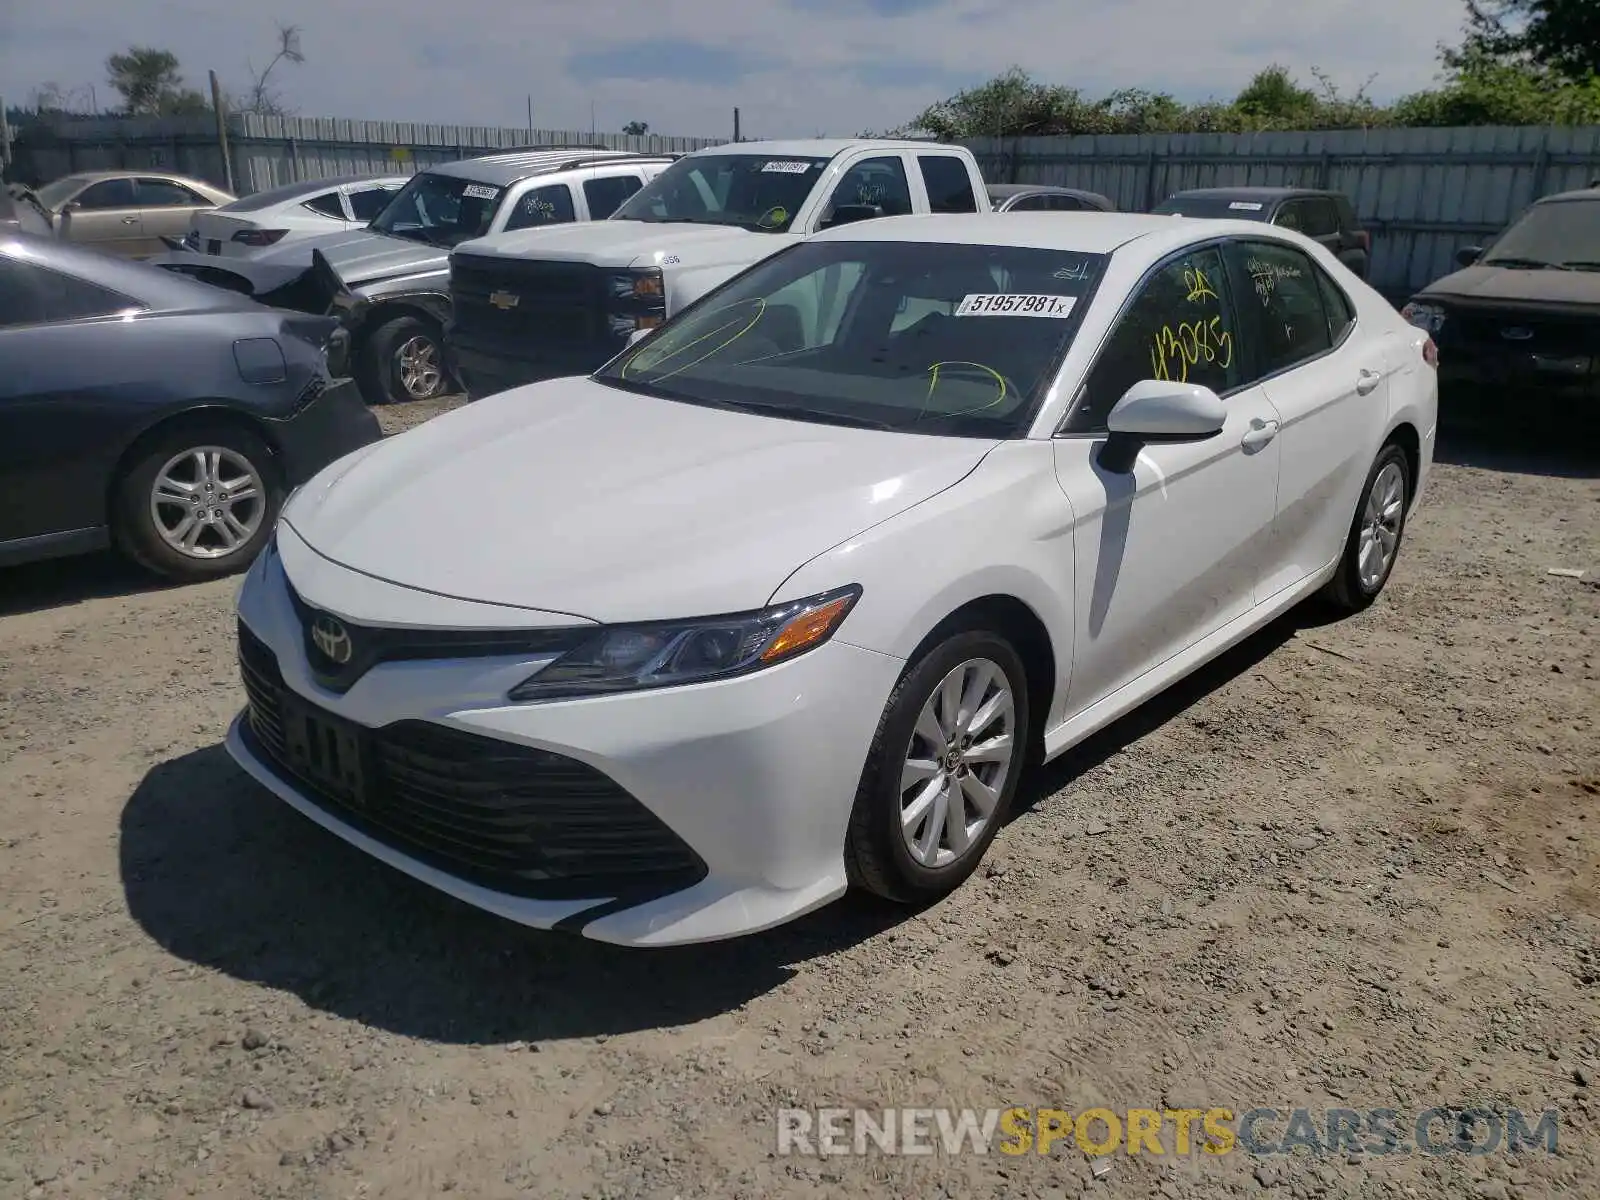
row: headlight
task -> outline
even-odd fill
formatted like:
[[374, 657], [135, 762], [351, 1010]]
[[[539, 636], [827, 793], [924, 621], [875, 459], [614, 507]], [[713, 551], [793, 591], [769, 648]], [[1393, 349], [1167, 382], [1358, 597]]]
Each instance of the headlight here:
[[861, 588], [854, 586], [751, 613], [686, 621], [604, 627], [509, 692], [512, 702], [590, 696], [708, 681], [742, 675], [789, 660], [824, 643], [839, 626], [861, 594]]
[[1431, 303], [1413, 301], [1404, 306], [1401, 311], [1402, 317], [1413, 325], [1432, 334], [1437, 334], [1446, 320], [1446, 312], [1442, 307]]
[[660, 268], [644, 268], [613, 275], [610, 279], [610, 292], [613, 297], [652, 301], [664, 301], [664, 281]]

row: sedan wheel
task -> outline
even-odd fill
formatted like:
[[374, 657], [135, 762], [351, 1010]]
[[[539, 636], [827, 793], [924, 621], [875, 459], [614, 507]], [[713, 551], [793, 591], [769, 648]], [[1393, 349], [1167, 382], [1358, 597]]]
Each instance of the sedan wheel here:
[[1403, 538], [1411, 489], [1409, 464], [1401, 448], [1391, 443], [1380, 452], [1369, 473], [1338, 567], [1321, 595], [1336, 610], [1351, 614], [1370, 606], [1382, 590], [1393, 570]]
[[989, 826], [1015, 757], [1015, 703], [1001, 667], [988, 659], [970, 659], [949, 672], [921, 708], [902, 771], [901, 826], [907, 848], [914, 860], [928, 869], [948, 866], [971, 851]]
[[150, 518], [163, 541], [179, 554], [199, 560], [219, 559], [233, 553], [256, 535], [266, 511], [266, 487], [259, 470], [243, 455], [226, 447], [206, 445], [187, 450], [169, 459], [159, 471], [150, 494]]
[[242, 426], [209, 423], [161, 430], [134, 451], [129, 467], [115, 482], [111, 520], [117, 547], [149, 570], [181, 581], [200, 580], [226, 575], [247, 567], [271, 533], [284, 493], [271, 451], [259, 436]]
[[413, 400], [429, 399], [439, 393], [444, 382], [440, 361], [440, 349], [436, 342], [426, 335], [417, 335], [402, 343], [396, 351], [396, 371], [402, 388], [407, 398]]
[[890, 697], [874, 739], [855, 802], [846, 847], [846, 866], [851, 882], [883, 897], [906, 903], [925, 903], [951, 892], [972, 873], [1005, 820], [1021, 771], [1030, 728], [1026, 672], [1010, 642], [989, 631], [971, 630], [953, 635], [914, 661]]

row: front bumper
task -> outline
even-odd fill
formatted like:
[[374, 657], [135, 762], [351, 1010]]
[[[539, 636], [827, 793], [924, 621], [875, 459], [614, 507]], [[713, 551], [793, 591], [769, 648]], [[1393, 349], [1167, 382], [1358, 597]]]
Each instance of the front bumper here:
[[382, 438], [382, 431], [375, 417], [364, 403], [354, 379], [338, 379], [329, 382], [317, 396], [289, 417], [272, 422], [270, 429], [282, 459], [287, 484], [291, 489], [305, 482], [331, 462]]
[[[516, 922], [628, 946], [660, 946], [716, 940], [769, 928], [830, 902], [846, 890], [843, 850], [850, 813], [873, 731], [904, 663], [836, 640], [783, 666], [725, 682], [566, 702], [508, 705], [504, 694], [544, 660], [513, 656], [381, 662], [341, 695], [314, 682], [303, 648], [304, 632], [280, 557], [269, 552], [252, 567], [240, 592], [239, 618], [246, 631], [274, 657], [289, 704], [306, 704], [407, 755], [432, 755], [444, 740], [483, 751], [421, 781], [430, 789], [421, 797], [374, 787], [362, 818], [293, 774], [265, 743], [248, 712], [233, 723], [226, 746], [241, 767], [291, 806], [361, 850], [458, 899]], [[510, 807], [532, 815], [512, 832], [525, 838], [525, 864], [540, 868], [513, 880], [465, 861], [484, 847], [457, 843], [466, 802], [479, 820], [486, 806], [499, 806], [496, 851], [504, 869]], [[412, 626], [447, 625], [446, 600], [361, 578], [348, 595], [385, 587], [416, 613]], [[616, 832], [604, 853], [611, 883], [584, 896], [573, 891], [595, 873], [582, 854], [606, 828]], [[304, 603], [355, 620], [338, 606], [340, 571], [322, 566]], [[540, 757], [511, 783], [484, 782], [483, 764], [500, 759], [531, 762]], [[540, 780], [585, 778], [558, 795], [542, 795]], [[434, 826], [405, 817], [422, 801], [437, 807]], [[378, 766], [379, 782], [415, 784], [404, 761], [391, 778]], [[550, 868], [552, 845], [564, 856], [566, 878]], [[457, 782], [452, 796], [436, 786], [446, 774]], [[617, 865], [638, 867], [631, 883]]]
[[463, 342], [446, 328], [445, 365], [450, 375], [458, 381], [471, 400], [548, 379], [591, 374], [626, 347], [623, 341], [585, 342], [540, 348], [536, 351], [516, 355]]

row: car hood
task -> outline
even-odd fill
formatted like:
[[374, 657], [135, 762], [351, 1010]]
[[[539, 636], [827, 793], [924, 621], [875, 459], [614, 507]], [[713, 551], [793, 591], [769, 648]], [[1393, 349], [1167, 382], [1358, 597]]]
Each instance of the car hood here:
[[612, 219], [520, 231], [464, 243], [459, 248], [462, 253], [489, 257], [534, 258], [582, 262], [613, 267], [676, 265], [663, 263], [670, 255], [686, 266], [757, 260], [796, 239], [791, 235], [759, 233], [732, 226], [683, 224]]
[[1432, 283], [1419, 294], [1418, 299], [1457, 299], [1485, 307], [1500, 302], [1521, 307], [1575, 307], [1600, 309], [1600, 272], [1567, 270], [1523, 270], [1478, 264], [1456, 272]]
[[327, 559], [385, 581], [464, 599], [568, 614], [606, 623], [709, 615], [759, 608], [797, 567], [830, 548], [959, 482], [997, 442], [855, 429], [706, 408], [622, 391], [582, 377], [521, 387], [478, 401], [333, 465], [297, 493], [283, 517], [296, 534]]
[[253, 256], [250, 261], [263, 263], [294, 262], [309, 264], [311, 249], [320, 251], [342, 280], [352, 287], [447, 267], [449, 248], [378, 233], [364, 228], [295, 240]]

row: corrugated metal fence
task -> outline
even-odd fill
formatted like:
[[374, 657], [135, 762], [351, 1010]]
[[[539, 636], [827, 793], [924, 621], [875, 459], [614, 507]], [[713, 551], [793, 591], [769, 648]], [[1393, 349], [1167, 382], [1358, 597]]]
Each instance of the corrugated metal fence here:
[[1348, 194], [1373, 237], [1372, 283], [1390, 295], [1403, 295], [1454, 269], [1454, 251], [1496, 233], [1534, 199], [1559, 191], [1585, 187], [1600, 175], [1600, 127], [1473, 128], [1261, 133], [1239, 135], [1195, 134], [977, 139], [968, 142], [989, 181], [1057, 184], [1103, 192], [1125, 211], [1145, 211], [1175, 191], [1208, 186], [1267, 185], [1326, 187]]
[[[682, 152], [722, 143], [729, 139], [615, 134], [317, 118], [235, 115], [227, 121], [235, 191], [241, 196], [296, 181], [355, 174], [408, 173], [424, 166], [527, 145], [594, 145], [652, 153]], [[24, 127], [16, 147], [16, 166], [9, 177], [38, 184], [76, 171], [151, 168], [179, 172], [223, 187], [226, 176], [213, 117], [77, 120]]]

